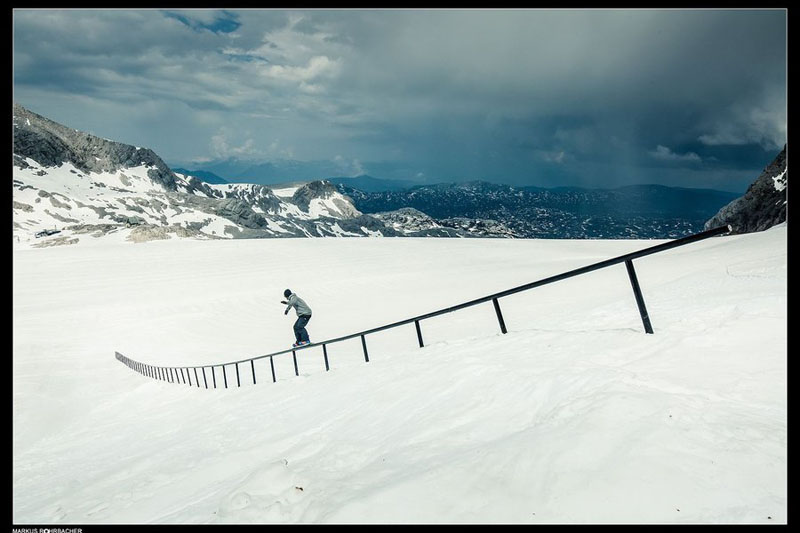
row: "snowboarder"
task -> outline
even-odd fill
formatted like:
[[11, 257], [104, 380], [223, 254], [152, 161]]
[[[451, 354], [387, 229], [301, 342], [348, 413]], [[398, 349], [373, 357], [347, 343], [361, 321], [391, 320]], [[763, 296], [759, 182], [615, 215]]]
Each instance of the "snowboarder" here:
[[296, 342], [291, 346], [295, 347], [302, 346], [310, 343], [309, 337], [305, 327], [311, 318], [312, 312], [311, 308], [299, 296], [287, 288], [283, 293], [287, 299], [280, 302], [288, 306], [283, 314], [288, 314], [289, 310], [293, 307], [295, 308], [298, 318], [293, 327], [296, 339]]

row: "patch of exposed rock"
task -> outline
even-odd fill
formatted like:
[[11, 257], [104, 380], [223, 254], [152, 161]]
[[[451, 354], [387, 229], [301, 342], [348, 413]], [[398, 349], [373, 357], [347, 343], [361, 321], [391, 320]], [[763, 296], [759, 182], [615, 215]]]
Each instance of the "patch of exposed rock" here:
[[771, 164], [767, 166], [757, 179], [750, 186], [744, 195], [723, 207], [715, 216], [705, 223], [705, 228], [710, 229], [726, 224], [733, 227], [732, 233], [745, 233], [761, 231], [786, 221], [788, 181], [788, 171], [786, 157], [786, 145]]

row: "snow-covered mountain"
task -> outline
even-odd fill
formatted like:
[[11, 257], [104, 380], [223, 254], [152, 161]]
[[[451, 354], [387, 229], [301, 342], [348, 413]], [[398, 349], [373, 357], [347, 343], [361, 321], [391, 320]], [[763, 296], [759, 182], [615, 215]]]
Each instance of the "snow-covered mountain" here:
[[746, 233], [764, 230], [786, 221], [788, 176], [788, 169], [786, 157], [786, 146], [751, 185], [743, 196], [726, 205], [713, 217], [705, 225], [706, 229], [726, 224], [732, 225], [735, 233]]
[[280, 189], [254, 184], [208, 184], [193, 176], [174, 172], [151, 150], [101, 138], [61, 125], [15, 104], [13, 118], [13, 230], [16, 242], [38, 247], [91, 241], [95, 238], [118, 238], [135, 242], [176, 237], [205, 239], [238, 238], [353, 236], [470, 236], [491, 234], [452, 227], [442, 231], [431, 232], [426, 228], [416, 231], [387, 226], [378, 218], [360, 213], [349, 198], [327, 181], [316, 181]]

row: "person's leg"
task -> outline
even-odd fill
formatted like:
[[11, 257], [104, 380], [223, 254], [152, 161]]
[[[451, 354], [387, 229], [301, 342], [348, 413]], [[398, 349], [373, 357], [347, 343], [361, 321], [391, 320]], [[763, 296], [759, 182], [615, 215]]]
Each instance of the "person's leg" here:
[[301, 332], [304, 328], [305, 322], [302, 317], [298, 317], [296, 321], [293, 326], [293, 328], [297, 343], [301, 342], [302, 339]]
[[307, 330], [304, 328], [307, 324], [311, 317], [309, 316], [304, 316], [299, 318], [298, 322], [299, 326], [299, 331], [300, 341], [305, 342], [310, 342]]

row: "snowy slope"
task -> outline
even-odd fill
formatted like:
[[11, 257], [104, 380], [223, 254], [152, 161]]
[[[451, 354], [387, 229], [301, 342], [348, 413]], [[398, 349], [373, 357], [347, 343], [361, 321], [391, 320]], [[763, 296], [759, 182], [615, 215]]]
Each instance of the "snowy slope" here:
[[[361, 215], [344, 196], [336, 192], [329, 198], [313, 198], [306, 210], [286, 198], [277, 197], [268, 187], [252, 184], [208, 185], [181, 174], [174, 174], [176, 191], [168, 191], [148, 177], [151, 167], [144, 166], [98, 172], [83, 171], [68, 162], [57, 166], [46, 167], [28, 158], [26, 168], [14, 167], [13, 213], [15, 246], [22, 248], [49, 246], [60, 244], [96, 244], [98, 238], [120, 241], [138, 241], [159, 238], [191, 237], [199, 240], [242, 237], [277, 237], [313, 235], [318, 227], [329, 233], [336, 233], [338, 220], [347, 220]], [[46, 229], [58, 229], [60, 234], [38, 239], [34, 234]], [[362, 236], [367, 234], [361, 230], [344, 232], [344, 236]]]
[[153, 381], [131, 371], [114, 358], [115, 350], [145, 363], [172, 365], [222, 363], [283, 349], [292, 342], [291, 323], [279, 302], [286, 287], [298, 292], [315, 311], [308, 328], [313, 341], [330, 338], [444, 307], [654, 244], [650, 241], [457, 239], [331, 239], [189, 240], [16, 250], [13, 259], [13, 520], [14, 524], [184, 523], [787, 523], [786, 226], [760, 233], [715, 238], [635, 261], [655, 335], [645, 335], [623, 265], [500, 299], [509, 334], [501, 335], [490, 303], [421, 323], [426, 346], [418, 349], [413, 325], [369, 337], [370, 363], [364, 363], [359, 340], [329, 346], [330, 372], [325, 372], [321, 348], [299, 352], [300, 377], [295, 377], [290, 356], [275, 359], [278, 383], [271, 383], [268, 362], [256, 367], [257, 385], [243, 368], [241, 388], [207, 390]]
[[[93, 172], [82, 171], [68, 162], [56, 166], [46, 167], [31, 159], [26, 159], [27, 168], [14, 167], [14, 187], [13, 196], [15, 245], [26, 247], [46, 245], [50, 240], [64, 244], [96, 244], [97, 237], [110, 238], [119, 241], [129, 240], [133, 226], [141, 224], [187, 228], [193, 223], [202, 229], [194, 233], [195, 238], [231, 237], [225, 233], [225, 226], [242, 230], [235, 222], [184, 203], [176, 192], [169, 192], [148, 177], [149, 166], [140, 166], [111, 171]], [[60, 230], [59, 235], [43, 239], [34, 238], [35, 232], [54, 228]], [[187, 182], [182, 175], [176, 175], [177, 189], [185, 193]], [[211, 198], [195, 192], [200, 197]]]

